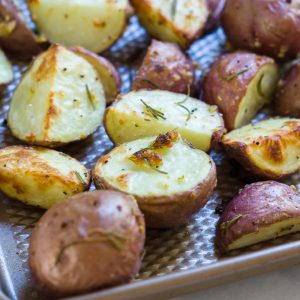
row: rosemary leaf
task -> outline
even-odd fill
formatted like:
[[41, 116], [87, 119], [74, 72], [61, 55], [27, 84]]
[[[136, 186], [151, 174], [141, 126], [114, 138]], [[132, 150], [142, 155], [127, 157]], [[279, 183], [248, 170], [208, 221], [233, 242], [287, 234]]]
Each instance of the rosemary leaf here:
[[89, 88], [87, 83], [85, 86], [86, 87], [86, 91], [88, 99], [94, 111], [95, 111], [95, 106], [93, 102], [93, 98]]
[[171, 19], [174, 20], [175, 20], [177, 9], [178, 0], [173, 0], [171, 6]]
[[79, 173], [80, 172], [75, 171], [75, 174], [77, 178], [80, 182], [81, 183], [85, 185], [86, 183], [82, 177]]
[[229, 221], [222, 224], [220, 229], [222, 230], [226, 230], [230, 228], [233, 225], [244, 216], [240, 214], [238, 214]]
[[144, 82], [149, 84], [155, 88], [160, 89], [160, 88], [157, 84], [150, 80], [146, 78], [144, 78], [140, 80], [142, 81], [140, 82]]
[[250, 68], [245, 68], [247, 69], [244, 69], [235, 73], [232, 74], [226, 77], [224, 77], [224, 80], [229, 81], [233, 80], [234, 79], [240, 75], [247, 72], [249, 69]]
[[146, 163], [150, 168], [159, 173], [167, 175], [169, 173], [164, 171], [163, 171], [153, 166], [149, 160], [148, 159], [144, 159]]
[[189, 121], [193, 112], [192, 112], [185, 106], [182, 104], [185, 103], [187, 101], [190, 96], [190, 85], [188, 85], [188, 93], [185, 98], [181, 101], [176, 103], [176, 105], [177, 105], [187, 111], [188, 115], [187, 116], [186, 122]]
[[158, 110], [153, 108], [142, 100], [141, 98], [140, 100], [143, 104], [145, 107], [147, 114], [153, 117], [158, 120], [160, 118], [164, 120], [166, 120], [165, 116], [164, 118], [164, 113]]

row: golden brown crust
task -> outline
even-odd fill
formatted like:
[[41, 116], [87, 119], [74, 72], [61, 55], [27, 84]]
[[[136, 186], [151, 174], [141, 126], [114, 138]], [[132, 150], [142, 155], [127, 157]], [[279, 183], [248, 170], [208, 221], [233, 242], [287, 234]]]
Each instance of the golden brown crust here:
[[233, 46], [239, 49], [247, 49], [254, 52], [271, 56], [280, 60], [285, 60], [296, 57], [300, 51], [300, 17], [299, 10], [293, 2], [297, 1], [273, 0], [264, 0], [266, 1], [256, 0], [249, 1], [241, 0], [227, 0], [222, 16], [222, 24], [226, 34]]
[[[181, 225], [187, 222], [191, 216], [200, 210], [207, 202], [217, 184], [216, 169], [214, 162], [210, 160], [211, 166], [209, 174], [204, 180], [195, 187], [190, 190], [185, 192], [167, 195], [142, 197], [135, 194], [133, 195], [137, 201], [139, 206], [145, 217], [146, 224], [148, 228], [169, 228]], [[103, 189], [118, 190], [117, 188], [108, 183], [102, 175], [95, 171], [96, 167], [92, 173], [93, 180], [97, 189]], [[103, 162], [103, 158], [101, 158], [97, 164]]]
[[134, 277], [140, 268], [145, 236], [145, 230], [143, 217], [132, 197], [115, 191], [96, 191], [79, 194], [60, 203], [48, 210], [38, 223], [30, 239], [29, 264], [32, 272], [44, 292], [49, 295], [60, 297], [82, 293], [127, 282]]

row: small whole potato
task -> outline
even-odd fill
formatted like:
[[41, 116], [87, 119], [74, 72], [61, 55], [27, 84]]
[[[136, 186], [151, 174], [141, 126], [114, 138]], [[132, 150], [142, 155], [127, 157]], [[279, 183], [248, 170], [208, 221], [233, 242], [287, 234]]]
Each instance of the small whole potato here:
[[0, 149], [0, 190], [8, 196], [12, 198], [17, 199], [27, 204], [44, 208], [48, 208], [67, 197], [84, 191], [88, 189], [90, 185], [90, 175], [88, 170], [77, 160], [61, 152], [39, 147], [17, 146], [12, 146]]
[[193, 94], [195, 82], [195, 69], [192, 62], [181, 50], [176, 44], [175, 44], [153, 40], [148, 49], [142, 64], [137, 73], [136, 79], [134, 80], [132, 88], [133, 90], [146, 89], [155, 89], [172, 91], [173, 92], [186, 94], [189, 92]]
[[227, 0], [222, 16], [222, 24], [225, 32], [231, 44], [235, 47], [241, 49], [246, 49], [261, 54], [270, 56], [280, 60], [285, 60], [297, 57], [300, 51], [300, 18], [299, 1], [295, 0], [241, 0]]
[[300, 194], [295, 188], [275, 181], [265, 181], [251, 184], [246, 186], [225, 208], [217, 225], [216, 239], [219, 250], [223, 253], [236, 249], [252, 245], [264, 241], [272, 239], [295, 232], [300, 231]]
[[217, 105], [223, 115], [225, 123], [225, 127], [230, 130], [249, 124], [257, 112], [267, 103], [269, 103], [275, 91], [279, 76], [278, 72], [278, 68], [273, 59], [265, 56], [259, 56], [253, 53], [241, 52], [235, 52], [220, 56], [213, 64], [203, 83], [203, 93], [204, 101], [212, 105]]
[[277, 114], [283, 116], [287, 116], [300, 118], [300, 61], [292, 66], [284, 77], [279, 83], [279, 87], [277, 91], [275, 102], [275, 109]]
[[54, 206], [46, 212], [37, 224], [30, 239], [29, 258], [29, 264], [34, 277], [45, 294], [57, 297], [61, 297], [83, 293], [128, 282], [136, 275], [139, 270], [144, 246], [145, 234], [144, 219], [133, 197], [114, 191], [95, 191], [80, 194], [72, 197]]

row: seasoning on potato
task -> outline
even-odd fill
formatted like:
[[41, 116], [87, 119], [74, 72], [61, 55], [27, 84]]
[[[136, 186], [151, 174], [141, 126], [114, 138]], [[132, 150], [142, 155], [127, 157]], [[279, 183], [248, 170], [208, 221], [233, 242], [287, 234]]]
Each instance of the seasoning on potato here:
[[10, 54], [15, 57], [25, 59], [29, 59], [38, 54], [43, 50], [37, 40], [37, 38], [33, 32], [29, 29], [20, 10], [16, 5], [13, 0], [2, 0], [0, 3], [0, 12], [1, 16], [0, 25], [0, 47], [6, 52]]
[[9, 62], [4, 53], [0, 48], [0, 91], [4, 89], [8, 83], [9, 84], [13, 79], [13, 72], [11, 63]]
[[263, 56], [259, 56], [251, 53], [243, 52], [235, 52], [220, 56], [212, 66], [207, 76], [204, 81], [203, 91], [204, 101], [210, 104], [218, 106], [224, 118], [226, 128], [230, 130], [249, 124], [258, 111], [266, 104], [270, 102], [273, 95], [274, 95], [279, 77], [278, 68], [273, 59]]
[[242, 164], [248, 171], [261, 178], [272, 179], [277, 179], [296, 172], [300, 170], [300, 119], [284, 118], [275, 118], [266, 120], [237, 129], [225, 135], [223, 139], [223, 144], [228, 154]]
[[143, 90], [133, 91], [125, 95], [121, 95], [118, 100], [112, 106], [107, 109], [104, 122], [107, 132], [111, 139], [116, 143], [122, 143], [134, 140], [139, 138], [157, 135], [177, 128], [181, 135], [199, 149], [206, 151], [210, 149], [213, 143], [217, 143], [221, 138], [224, 132], [224, 126], [222, 117], [218, 112], [216, 106], [210, 106], [199, 100], [192, 98], [187, 95], [159, 90], [153, 90], [151, 91]]
[[88, 170], [77, 160], [61, 152], [39, 147], [17, 146], [11, 146], [0, 149], [0, 190], [8, 196], [19, 200], [27, 204], [44, 208], [48, 208], [67, 197], [87, 190], [90, 184], [90, 175]]
[[68, 46], [81, 46], [91, 51], [99, 53], [104, 51], [111, 47], [119, 38], [127, 26], [127, 16], [128, 0], [109, 1], [105, 0], [86, 0], [72, 1], [50, 0], [27, 0], [28, 5], [33, 19], [37, 25], [39, 31], [45, 35], [51, 43], [59, 43]]
[[103, 86], [97, 72], [89, 62], [80, 56], [69, 50], [59, 45], [52, 45], [47, 51], [38, 56], [31, 66], [23, 76], [13, 95], [8, 116], [8, 125], [14, 136], [28, 143], [44, 146], [55, 147], [85, 138], [91, 134], [101, 125], [106, 104]]
[[184, 0], [180, 1], [174, 0], [167, 0], [163, 1], [159, 0], [130, 0], [141, 23], [153, 37], [159, 40], [169, 42], [176, 43], [183, 48], [188, 48], [191, 43], [201, 36], [204, 31], [207, 20], [208, 20], [209, 12], [208, 6], [206, 0]]
[[231, 201], [227, 205], [217, 225], [216, 239], [219, 250], [223, 253], [236, 249], [252, 245], [264, 241], [272, 239], [295, 232], [300, 231], [300, 194], [295, 188], [275, 181], [267, 181], [263, 182], [259, 182], [248, 185]]
[[47, 211], [37, 224], [30, 239], [29, 258], [30, 269], [45, 294], [60, 297], [83, 293], [128, 282], [137, 274], [140, 268], [145, 238], [145, 229], [143, 217], [133, 197], [116, 191], [94, 191], [77, 195], [57, 204]]
[[167, 228], [177, 226], [186, 223], [193, 214], [197, 212], [206, 204], [214, 189], [217, 182], [215, 165], [212, 159], [204, 152], [195, 148], [183, 141], [177, 131], [171, 131], [156, 137], [150, 137], [134, 141], [120, 145], [104, 156], [99, 159], [93, 171], [93, 179], [98, 189], [112, 189], [117, 190], [131, 194], [136, 198], [139, 206], [145, 216], [147, 226], [153, 228]]
[[246, 49], [253, 52], [270, 56], [280, 60], [286, 60], [297, 57], [300, 51], [300, 24], [299, 1], [273, 0], [227, 0], [222, 16], [222, 24], [225, 32], [231, 44], [238, 49]]
[[276, 113], [281, 116], [287, 116], [300, 118], [300, 64], [298, 61], [290, 68], [284, 77], [279, 83], [279, 87], [276, 95], [275, 104]]
[[187, 57], [176, 44], [175, 44], [153, 40], [148, 49], [142, 64], [137, 73], [137, 75], [132, 85], [132, 90], [147, 89], [152, 89], [166, 90], [174, 92], [187, 94], [188, 93], [193, 94], [195, 86], [195, 69], [190, 58]]

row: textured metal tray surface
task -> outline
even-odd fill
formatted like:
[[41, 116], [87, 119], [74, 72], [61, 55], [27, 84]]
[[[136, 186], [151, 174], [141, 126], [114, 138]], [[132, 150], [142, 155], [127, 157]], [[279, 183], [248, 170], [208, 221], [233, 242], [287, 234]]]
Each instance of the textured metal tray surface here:
[[[232, 252], [229, 257], [219, 257], [214, 244], [215, 228], [218, 216], [215, 212], [216, 206], [223, 201], [229, 201], [245, 183], [239, 180], [234, 168], [229, 161], [224, 158], [222, 153], [212, 152], [211, 154], [217, 165], [218, 173], [218, 186], [205, 208], [195, 215], [187, 225], [172, 230], [154, 231], [147, 231], [146, 254], [139, 274], [133, 282], [143, 282], [147, 279], [169, 274], [174, 274], [179, 271], [194, 271], [201, 267], [216, 265], [221, 262], [229, 263], [234, 257], [252, 254], [259, 250], [264, 250], [279, 245], [299, 240], [300, 234], [296, 234], [251, 247], [246, 250]], [[44, 211], [24, 205], [0, 194], [0, 288], [10, 299], [43, 299], [36, 289], [27, 266], [29, 238], [34, 225]], [[122, 77], [123, 82], [121, 92], [128, 92], [137, 67], [150, 40], [144, 30], [139, 26], [136, 17], [132, 17], [129, 26], [121, 39], [105, 54], [117, 67]], [[99, 157], [113, 147], [111, 142], [107, 136], [102, 126], [97, 132], [83, 142], [73, 144], [60, 149], [81, 161], [91, 170]], [[208, 67], [224, 50], [225, 38], [221, 28], [194, 43], [188, 51], [193, 60], [201, 66], [196, 72], [199, 79]], [[0, 147], [21, 143], [13, 138], [6, 125], [5, 121], [11, 96], [26, 66], [19, 64], [14, 64], [14, 81], [9, 85], [0, 102]], [[285, 182], [300, 187], [300, 173], [286, 179]], [[24, 3], [20, 1], [28, 19], [28, 13]], [[135, 284], [127, 284], [123, 289], [129, 288]], [[262, 113], [257, 118], [262, 118], [266, 115]]]

